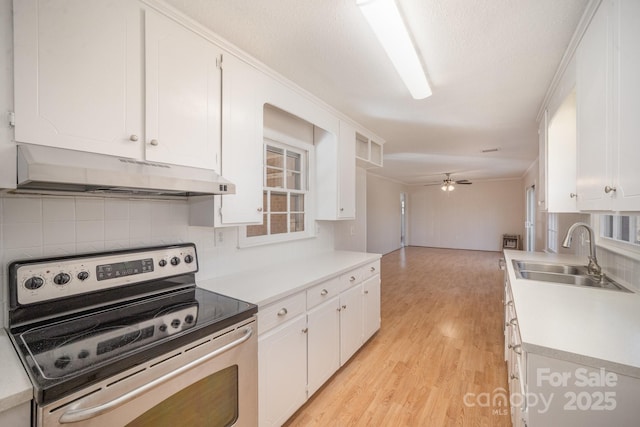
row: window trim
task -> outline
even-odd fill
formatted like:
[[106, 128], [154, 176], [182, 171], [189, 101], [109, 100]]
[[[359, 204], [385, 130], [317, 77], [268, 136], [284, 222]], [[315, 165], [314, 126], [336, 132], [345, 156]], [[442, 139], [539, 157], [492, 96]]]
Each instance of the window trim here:
[[[316, 237], [314, 191], [315, 186], [313, 166], [315, 162], [315, 146], [311, 144], [278, 132], [265, 129], [263, 137], [263, 159], [262, 163], [263, 173], [263, 191], [276, 191], [280, 190], [289, 194], [292, 190], [285, 188], [278, 188], [266, 187], [266, 166], [265, 162], [267, 145], [299, 152], [303, 154], [304, 159], [302, 163], [303, 177], [305, 190], [293, 190], [294, 194], [300, 192], [305, 195], [304, 202], [305, 230], [300, 232], [290, 232], [247, 237], [247, 228], [250, 224], [243, 225], [238, 227], [238, 246], [241, 248], [308, 239]], [[287, 197], [287, 213], [290, 213], [289, 208], [290, 201]]]

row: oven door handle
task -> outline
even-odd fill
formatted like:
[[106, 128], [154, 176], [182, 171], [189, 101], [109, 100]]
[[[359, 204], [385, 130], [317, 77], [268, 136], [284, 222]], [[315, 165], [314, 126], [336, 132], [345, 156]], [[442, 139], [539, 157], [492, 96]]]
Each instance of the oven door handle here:
[[74, 408], [68, 410], [62, 414], [59, 420], [60, 424], [73, 423], [78, 422], [93, 418], [110, 411], [134, 399], [139, 396], [187, 371], [196, 367], [225, 352], [247, 341], [253, 335], [253, 328], [250, 326], [245, 329], [244, 335], [238, 339], [225, 345], [214, 351], [193, 361], [142, 386], [124, 394], [110, 401], [96, 406], [83, 409]]

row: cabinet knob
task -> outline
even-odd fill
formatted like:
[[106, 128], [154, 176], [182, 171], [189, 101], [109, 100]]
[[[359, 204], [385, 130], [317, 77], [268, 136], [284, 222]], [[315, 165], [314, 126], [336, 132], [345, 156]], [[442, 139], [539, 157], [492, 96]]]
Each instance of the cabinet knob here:
[[340, 306], [339, 308], [338, 306], [337, 311], [340, 312], [341, 310]]
[[570, 198], [577, 198], [577, 194], [575, 193], [570, 193]]
[[308, 328], [304, 327], [306, 328], [302, 329], [302, 333], [306, 333], [305, 334], [308, 332]]
[[616, 192], [616, 188], [615, 187], [607, 186], [604, 189], [605, 193], [610, 194], [608, 193], [615, 192]]
[[342, 309], [346, 309], [347, 307], [347, 305], [342, 305]]
[[344, 210], [344, 208], [340, 208], [340, 211], [343, 212]]
[[325, 296], [329, 293], [328, 292], [326, 289], [322, 289], [322, 291], [320, 293], [321, 296]]
[[135, 142], [139, 140], [139, 137], [137, 135], [133, 134], [129, 137], [129, 140]]
[[375, 270], [375, 267], [371, 267], [370, 270], [371, 272], [375, 272], [376, 268]]
[[356, 280], [355, 276], [350, 276], [350, 282], [352, 282]]
[[286, 315], [288, 312], [286, 308], [282, 308], [282, 309], [278, 311], [277, 315], [281, 317]]
[[150, 145], [154, 146], [158, 146], [159, 144], [159, 143], [157, 139], [153, 139], [150, 141]]
[[369, 292], [370, 291], [366, 290], [365, 289], [364, 294], [368, 294]]
[[513, 374], [511, 374], [510, 377], [511, 380], [515, 380], [520, 378], [517, 375]]
[[258, 209], [257, 207], [257, 212], [262, 212], [263, 210], [262, 206], [261, 208], [260, 206]]

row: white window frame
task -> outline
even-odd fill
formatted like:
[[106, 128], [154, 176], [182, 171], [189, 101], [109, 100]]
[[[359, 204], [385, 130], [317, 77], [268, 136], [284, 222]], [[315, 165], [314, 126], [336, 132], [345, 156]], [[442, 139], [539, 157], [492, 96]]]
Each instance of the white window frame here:
[[[248, 247], [307, 239], [316, 237], [315, 228], [315, 210], [313, 190], [315, 186], [314, 178], [314, 171], [311, 166], [315, 164], [315, 149], [313, 145], [281, 133], [265, 129], [263, 141], [263, 191], [280, 191], [289, 193], [291, 190], [284, 188], [276, 188], [266, 187], [266, 166], [265, 162], [267, 145], [297, 152], [303, 154], [302, 169], [303, 188], [304, 200], [304, 231], [247, 237], [247, 225], [238, 227], [238, 239], [239, 247]], [[288, 212], [290, 212], [289, 206], [290, 200], [287, 196]], [[289, 228], [289, 220], [286, 224]]]
[[[596, 241], [597, 245], [607, 249], [608, 250], [633, 259], [640, 260], [640, 244], [635, 244], [603, 236], [602, 222], [607, 215], [624, 216], [624, 215], [617, 215], [613, 213], [611, 214], [606, 214], [592, 215], [592, 226], [596, 235]], [[614, 220], [613, 229], [613, 234], [614, 236], [619, 233], [618, 229], [619, 225]], [[627, 216], [637, 217], [638, 215], [625, 215]]]
[[558, 239], [559, 234], [558, 225], [558, 213], [548, 213], [547, 218], [547, 252], [554, 253], [558, 253]]

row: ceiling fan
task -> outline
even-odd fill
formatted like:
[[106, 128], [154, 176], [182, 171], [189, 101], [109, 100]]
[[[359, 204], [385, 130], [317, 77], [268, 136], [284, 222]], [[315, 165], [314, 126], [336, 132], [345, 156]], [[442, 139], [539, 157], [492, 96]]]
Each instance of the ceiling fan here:
[[426, 184], [426, 186], [441, 185], [441, 189], [444, 191], [452, 191], [455, 189], [455, 185], [469, 185], [473, 183], [466, 179], [460, 180], [453, 180], [451, 177], [451, 173], [446, 173], [446, 178], [440, 183], [436, 183]]

